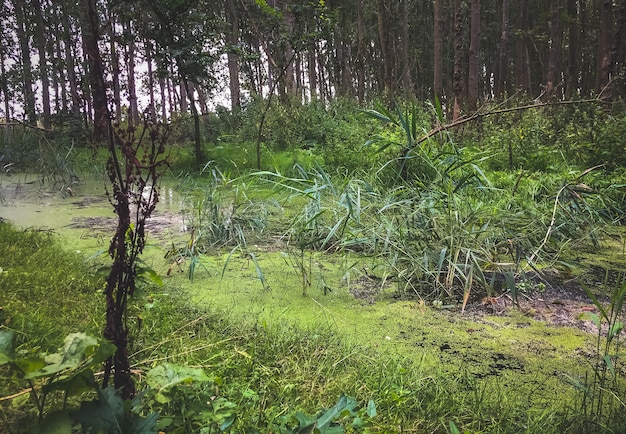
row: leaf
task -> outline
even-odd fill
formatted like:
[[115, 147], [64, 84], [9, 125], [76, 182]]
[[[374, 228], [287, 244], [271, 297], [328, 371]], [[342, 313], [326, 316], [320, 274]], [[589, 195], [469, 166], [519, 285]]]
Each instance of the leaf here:
[[185, 383], [189, 383], [193, 381], [204, 382], [210, 381], [210, 378], [206, 374], [203, 369], [186, 367], [168, 363], [159, 365], [149, 371], [146, 376], [146, 383], [152, 388], [161, 392], [178, 384]]
[[112, 387], [106, 387], [108, 388], [99, 390], [99, 399], [88, 402], [82, 402], [79, 410], [69, 413], [72, 418], [83, 425], [83, 428], [90, 428], [97, 432], [128, 434], [152, 434], [157, 432], [154, 430], [158, 417], [158, 413], [152, 413], [145, 418], [129, 411], [132, 405], [132, 401], [124, 401]]
[[601, 321], [598, 315], [592, 312], [590, 312], [589, 315], [591, 319], [594, 324], [598, 329], [598, 331], [601, 327]]
[[364, 110], [364, 113], [370, 117], [377, 119], [386, 123], [393, 123], [392, 119], [388, 116], [377, 111], [376, 110], [368, 109], [369, 110]]
[[348, 402], [347, 398], [344, 394], [340, 399], [334, 406], [322, 414], [317, 420], [316, 426], [321, 430], [328, 427], [333, 420], [337, 417], [346, 406]]
[[36, 371], [33, 371], [24, 376], [27, 380], [36, 378], [47, 377], [65, 370], [76, 368], [82, 364], [86, 358], [96, 353], [99, 343], [96, 338], [89, 336], [84, 333], [73, 333], [65, 337], [63, 349], [58, 353], [53, 354], [49, 360], [54, 360], [54, 362]]
[[366, 414], [371, 418], [375, 417], [377, 415], [377, 411], [375, 402], [373, 400], [369, 400], [368, 402]]
[[66, 411], [55, 411], [55, 412], [48, 414], [44, 419], [39, 425], [39, 434], [64, 434], [72, 432], [72, 422], [68, 412]]
[[44, 385], [42, 389], [45, 394], [48, 394], [53, 391], [57, 390], [64, 391], [69, 396], [76, 396], [82, 393], [92, 390], [97, 387], [92, 369], [88, 368], [71, 375], [66, 375], [48, 384]]
[[100, 432], [115, 433], [121, 433], [121, 429], [120, 425], [124, 415], [124, 402], [111, 386], [99, 391], [99, 399], [95, 400], [82, 402], [78, 411], [71, 412], [70, 415], [73, 419], [82, 424], [84, 428], [88, 427]]
[[5, 364], [13, 360], [15, 353], [14, 354], [15, 346], [15, 333], [11, 330], [0, 330], [0, 365]]
[[450, 421], [449, 424], [451, 434], [460, 434], [460, 432], [456, 425], [453, 421]]

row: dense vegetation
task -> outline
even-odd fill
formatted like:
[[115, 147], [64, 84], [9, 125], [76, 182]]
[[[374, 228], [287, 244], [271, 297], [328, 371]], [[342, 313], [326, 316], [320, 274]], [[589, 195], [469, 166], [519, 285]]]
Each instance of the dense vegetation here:
[[[155, 425], [167, 431], [298, 432], [317, 422], [320, 429], [386, 432], [412, 429], [443, 432], [620, 432], [624, 387], [619, 347], [624, 286], [620, 277], [589, 288], [598, 308], [588, 321], [607, 322], [612, 333], [600, 335], [596, 346], [589, 335], [560, 350], [565, 358], [581, 344], [587, 349], [555, 377], [551, 362], [530, 350], [511, 361], [505, 346], [488, 347], [486, 341], [449, 359], [444, 352], [463, 341], [441, 336], [441, 323], [446, 323], [451, 336], [477, 326], [461, 312], [484, 298], [509, 297], [512, 301], [542, 297], [543, 291], [568, 279], [588, 282], [587, 268], [594, 251], [607, 256], [591, 259], [612, 273], [623, 271], [623, 251], [612, 241], [622, 233], [624, 194], [621, 132], [626, 120], [605, 107], [588, 104], [544, 107], [494, 114], [422, 139], [441, 116], [436, 106], [403, 105], [362, 110], [344, 101], [329, 105], [272, 106], [266, 117], [267, 144], [263, 148], [264, 171], [254, 171], [255, 128], [259, 115], [253, 107], [239, 114], [217, 114], [203, 151], [211, 160], [200, 173], [194, 173], [195, 157], [183, 144], [193, 135], [185, 118], [172, 125], [167, 147], [170, 174], [178, 180], [184, 220], [190, 231], [160, 244], [167, 259], [149, 258], [156, 275], [149, 270], [128, 306], [131, 335], [129, 353], [139, 390], [147, 391], [115, 416], [127, 433]], [[109, 262], [98, 257], [87, 260], [62, 248], [53, 233], [18, 230], [2, 222], [0, 278], [3, 332], [3, 367], [3, 394], [2, 423], [14, 432], [31, 431], [41, 416], [52, 426], [93, 425], [92, 414], [108, 406], [122, 406], [120, 398], [86, 379], [86, 387], [67, 389], [67, 379], [98, 377], [98, 362], [109, 353], [104, 343], [71, 332], [101, 336], [104, 303], [101, 291]], [[342, 283], [364, 279], [375, 283], [371, 297], [380, 304], [392, 296], [412, 302], [423, 315], [421, 332], [428, 336], [421, 358], [410, 352], [377, 348], [376, 340], [311, 322], [237, 314], [220, 304], [209, 306], [197, 301], [197, 291], [181, 282], [225, 281], [247, 262], [254, 270], [256, 286], [246, 290], [242, 281], [232, 289], [250, 300], [282, 290], [314, 300], [326, 293], [343, 293]], [[105, 164], [96, 154], [22, 126], [4, 137], [2, 152], [7, 161], [2, 178], [22, 170], [36, 170], [59, 191], [78, 186], [81, 178], [100, 176]], [[536, 387], [515, 376], [515, 368], [491, 368], [481, 360], [501, 360], [519, 364], [549, 386]], [[55, 358], [39, 359], [41, 353], [53, 354], [67, 335], [71, 339], [59, 354], [75, 364], [54, 365]], [[186, 272], [158, 287], [159, 277], [179, 269]], [[347, 316], [350, 308], [337, 299], [328, 307]], [[274, 273], [271, 255], [282, 257], [286, 266]], [[29, 400], [26, 387], [33, 387], [39, 400]], [[292, 280], [278, 280], [277, 274], [293, 275]], [[372, 326], [362, 318], [365, 335]], [[336, 281], [330, 269], [344, 276]], [[115, 430], [95, 423], [100, 430]]]
[[[623, 432], [626, 388], [621, 340], [623, 335], [626, 132], [623, 77], [626, 57], [626, 2], [597, 1], [475, 0], [221, 1], [186, 0], [82, 1], [13, 0], [0, 5], [0, 92], [4, 117], [0, 139], [0, 215], [15, 205], [13, 193], [37, 186], [33, 194], [51, 201], [74, 197], [89, 181], [105, 182], [109, 209], [82, 223], [85, 234], [57, 225], [60, 234], [39, 228], [22, 229], [0, 218], [0, 416], [7, 432], [322, 432]], [[159, 216], [158, 200], [179, 197], [180, 209]], [[99, 198], [80, 198], [81, 217]], [[566, 305], [556, 326], [546, 315]], [[27, 171], [37, 178], [23, 183]]]

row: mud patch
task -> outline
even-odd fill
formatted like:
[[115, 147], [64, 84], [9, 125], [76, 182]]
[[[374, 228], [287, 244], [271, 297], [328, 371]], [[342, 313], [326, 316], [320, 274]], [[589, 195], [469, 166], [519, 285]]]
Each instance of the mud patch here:
[[[94, 238], [98, 239], [100, 244], [105, 238], [111, 237], [114, 234], [117, 227], [117, 219], [114, 217], [74, 217], [68, 227], [70, 229], [83, 230], [82, 239], [90, 238]], [[178, 214], [169, 212], [159, 212], [150, 217], [146, 222], [146, 230], [149, 236], [153, 236], [164, 241], [171, 240], [172, 233], [183, 233], [184, 227], [182, 216]]]

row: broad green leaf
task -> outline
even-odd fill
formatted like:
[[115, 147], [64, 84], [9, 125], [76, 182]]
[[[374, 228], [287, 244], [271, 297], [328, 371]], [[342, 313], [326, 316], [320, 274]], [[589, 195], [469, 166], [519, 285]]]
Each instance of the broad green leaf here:
[[376, 416], [377, 414], [376, 405], [374, 401], [373, 400], [369, 400], [367, 407], [367, 411], [366, 414], [371, 418]]
[[318, 419], [316, 425], [319, 429], [327, 428], [330, 424], [341, 412], [346, 406], [348, 402], [347, 396], [342, 396], [338, 402], [331, 408], [323, 413]]
[[615, 378], [615, 374], [616, 374], [612, 359], [610, 355], [605, 355], [603, 358], [603, 359], [606, 364], [608, 368], [611, 373], [612, 377]]
[[48, 394], [53, 391], [57, 390], [64, 391], [69, 396], [76, 396], [82, 393], [92, 390], [97, 389], [97, 385], [94, 378], [93, 372], [91, 368], [87, 368], [70, 375], [63, 376], [50, 383], [43, 386], [44, 393]]
[[601, 322], [600, 317], [596, 314], [592, 312], [590, 312], [589, 315], [591, 319], [595, 326], [599, 329], [601, 328]]
[[314, 426], [316, 419], [313, 417], [307, 415], [299, 411], [295, 413], [294, 417], [297, 421], [299, 425], [299, 431], [297, 432], [302, 432], [305, 428], [309, 428]]
[[121, 433], [121, 423], [124, 417], [124, 403], [121, 397], [115, 391], [113, 387], [108, 387], [99, 392], [99, 399], [91, 401], [83, 401], [78, 411], [71, 412], [70, 416], [79, 423], [83, 424], [83, 428], [91, 428], [98, 432], [117, 433]]
[[37, 371], [28, 373], [24, 378], [31, 379], [51, 376], [64, 370], [76, 368], [82, 364], [87, 357], [91, 356], [95, 353], [98, 346], [98, 341], [96, 338], [89, 336], [84, 333], [73, 333], [65, 337], [63, 349], [58, 353], [52, 355], [47, 358], [51, 363]]
[[45, 365], [45, 361], [43, 358], [36, 356], [29, 356], [31, 357], [26, 357], [14, 360], [14, 364], [27, 376], [32, 374], [42, 369]]
[[15, 340], [15, 333], [11, 330], [0, 330], [0, 366], [9, 362], [14, 358]]
[[453, 421], [450, 421], [449, 424], [451, 434], [460, 434], [460, 432], [456, 425]]
[[210, 379], [202, 369], [198, 368], [191, 368], [168, 363], [159, 365], [149, 371], [146, 376], [146, 383], [152, 388], [159, 391], [163, 391], [168, 388], [181, 383], [188, 383], [193, 381], [204, 382], [210, 381]]
[[608, 339], [611, 340], [616, 336], [620, 334], [624, 327], [623, 323], [619, 321], [616, 321], [612, 326], [610, 330], [608, 335]]
[[66, 411], [56, 411], [46, 416], [43, 421], [39, 425], [39, 434], [64, 434], [72, 432], [72, 422], [68, 412]]

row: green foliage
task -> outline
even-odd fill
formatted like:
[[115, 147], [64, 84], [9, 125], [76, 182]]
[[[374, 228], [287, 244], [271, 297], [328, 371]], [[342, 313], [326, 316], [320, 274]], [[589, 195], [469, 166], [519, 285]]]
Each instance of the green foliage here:
[[626, 389], [620, 373], [624, 367], [623, 338], [624, 322], [624, 314], [623, 309], [626, 298], [626, 281], [623, 273], [618, 276], [614, 284], [608, 285], [608, 270], [602, 290], [601, 297], [608, 297], [608, 305], [604, 304], [592, 289], [585, 286], [585, 291], [599, 312], [589, 314], [597, 330], [596, 334], [595, 357], [590, 374], [583, 379], [568, 377], [572, 384], [581, 393], [580, 404], [580, 423], [585, 432], [600, 432], [605, 429], [610, 430], [624, 426], [626, 420], [623, 415], [626, 398]]
[[[38, 346], [45, 350], [53, 350], [64, 336], [78, 329], [94, 334], [98, 332], [99, 326], [91, 319], [99, 316], [103, 310], [101, 304], [102, 296], [95, 291], [102, 285], [101, 277], [88, 268], [84, 258], [76, 252], [67, 250], [62, 247], [56, 234], [48, 231], [30, 229], [20, 230], [5, 222], [0, 222], [0, 266], [3, 271], [0, 275], [0, 323], [19, 332], [20, 339], [24, 336], [30, 340], [33, 346]], [[65, 318], [65, 321], [55, 321], [54, 318]], [[74, 306], [81, 306], [80, 313]]]
[[141, 403], [141, 397], [139, 396], [131, 400], [123, 400], [119, 395], [111, 386], [104, 389], [97, 387], [98, 398], [89, 402], [83, 401], [77, 411], [71, 412], [71, 416], [85, 428], [99, 432], [111, 434], [156, 434], [155, 426], [159, 416], [158, 413], [152, 413], [145, 418], [132, 411], [135, 408], [139, 407]]
[[[349, 101], [337, 100], [326, 106], [320, 100], [304, 104], [297, 102], [273, 102], [265, 118], [264, 126], [263, 149], [268, 155], [263, 158], [264, 169], [271, 169], [289, 175], [295, 174], [291, 170], [295, 163], [307, 169], [312, 168], [316, 163], [339, 168], [343, 171], [352, 172], [370, 165], [373, 159], [363, 150], [362, 145], [376, 128], [375, 124], [363, 118], [361, 110]], [[247, 144], [256, 141], [261, 114], [267, 102], [259, 100], [250, 102], [238, 115], [239, 122], [234, 122], [231, 117], [220, 115], [220, 122], [217, 128], [223, 132], [217, 145], [227, 149], [232, 149], [233, 159], [240, 162], [242, 155], [234, 155], [240, 151], [249, 149]], [[237, 127], [227, 132], [233, 125]], [[245, 161], [249, 160], [248, 153]]]
[[[95, 425], [99, 429], [108, 432], [115, 432], [112, 428], [117, 426], [111, 422], [111, 417], [100, 408], [89, 410], [89, 404], [81, 404], [81, 411], [74, 414], [65, 407], [68, 398], [81, 396], [86, 392], [96, 390], [111, 402], [116, 399], [113, 390], [100, 390], [95, 381], [94, 374], [106, 359], [115, 353], [116, 348], [108, 342], [91, 337], [83, 333], [74, 333], [67, 336], [61, 349], [56, 353], [40, 355], [16, 347], [14, 331], [5, 329], [0, 331], [0, 365], [8, 365], [17, 377], [26, 381], [30, 386], [30, 395], [37, 409], [40, 429], [45, 430], [51, 416], [55, 420], [67, 420], [70, 415], [78, 416], [74, 418], [80, 422], [93, 421], [94, 415], [99, 420], [108, 420], [109, 424], [105, 429]], [[63, 393], [63, 407], [53, 412], [48, 411], [47, 398], [58, 391]], [[128, 430], [122, 432], [143, 432]]]

